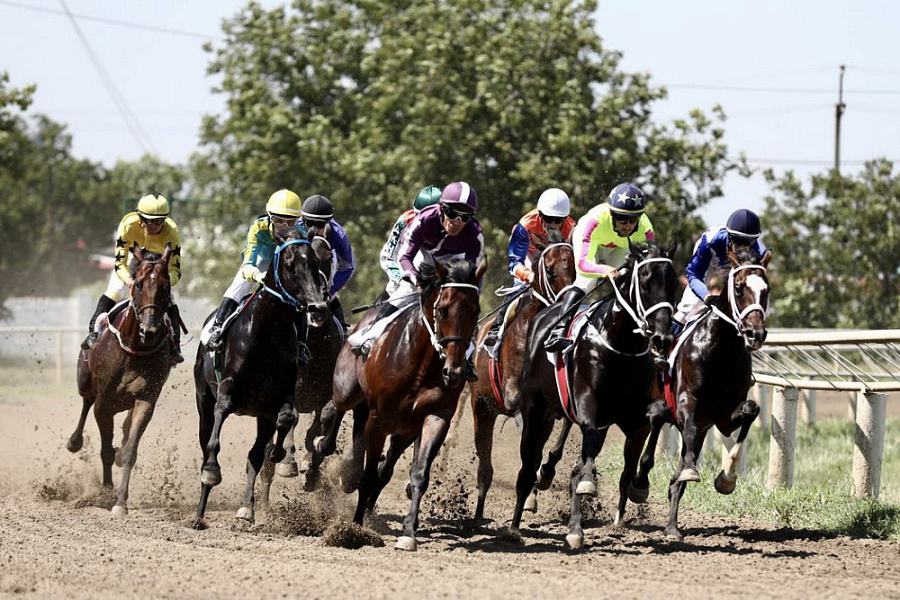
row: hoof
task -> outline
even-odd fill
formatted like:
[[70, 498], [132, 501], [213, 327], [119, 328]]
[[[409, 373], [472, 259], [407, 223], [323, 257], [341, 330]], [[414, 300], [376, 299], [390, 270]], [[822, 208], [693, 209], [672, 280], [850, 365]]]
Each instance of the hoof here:
[[192, 529], [199, 531], [207, 530], [208, 527], [202, 518], [198, 518], [193, 521], [191, 525]]
[[720, 471], [714, 482], [715, 490], [721, 494], [726, 495], [730, 494], [735, 490], [737, 478], [728, 479], [724, 471]]
[[326, 439], [325, 436], [316, 436], [313, 441], [313, 447], [315, 451], [320, 454], [325, 454], [325, 447], [324, 449]]
[[675, 482], [697, 482], [701, 481], [700, 475], [696, 469], [692, 468], [684, 469], [683, 468]]
[[299, 476], [299, 471], [298, 466], [296, 462], [288, 462], [290, 463], [279, 462], [276, 466], [275, 470], [276, 474], [282, 477], [287, 478], [291, 478]]
[[579, 482], [576, 489], [576, 494], [579, 495], [596, 496], [598, 495], [596, 484], [592, 481], [588, 480]]
[[203, 469], [201, 473], [201, 484], [212, 487], [221, 483], [222, 480], [220, 468], [214, 469]]
[[624, 525], [624, 514], [621, 512], [617, 511], [615, 515], [614, 521], [613, 525], [616, 527], [623, 527]]
[[583, 535], [575, 534], [567, 534], [565, 540], [567, 547], [573, 550], [579, 550], [583, 549], [584, 539]]
[[317, 486], [319, 478], [319, 473], [316, 471], [307, 471], [304, 475], [304, 492], [311, 492], [315, 490]]
[[116, 504], [111, 509], [111, 513], [113, 517], [120, 518], [127, 516], [128, 512], [127, 506], [123, 505]]
[[408, 482], [406, 486], [406, 493], [407, 499], [412, 500], [412, 492], [411, 483]]
[[269, 456], [270, 461], [275, 463], [279, 463], [287, 457], [287, 453], [284, 448], [280, 446], [275, 446], [272, 450]]
[[75, 453], [81, 450], [83, 446], [83, 436], [73, 436], [66, 442], [66, 447], [69, 452]]
[[535, 490], [527, 497], [523, 507], [523, 510], [534, 513], [536, 513], [538, 504], [537, 501], [537, 491]]
[[236, 518], [252, 523], [254, 522], [254, 513], [253, 508], [249, 507], [242, 506], [238, 510], [236, 514]]
[[675, 527], [667, 527], [665, 531], [666, 537], [678, 541], [683, 541], [683, 534]]
[[645, 504], [649, 496], [649, 487], [643, 488], [637, 487], [634, 483], [630, 483], [628, 490], [628, 499], [635, 504]]
[[549, 489], [553, 481], [554, 477], [554, 473], [545, 473], [545, 469], [543, 467], [538, 470], [537, 478], [535, 486], [538, 490], [543, 491]]
[[399, 536], [395, 545], [395, 549], [407, 551], [417, 551], [417, 542], [415, 537], [405, 536]]
[[311, 462], [308, 460], [304, 460], [299, 466], [299, 473], [305, 473], [309, 470], [311, 466]]

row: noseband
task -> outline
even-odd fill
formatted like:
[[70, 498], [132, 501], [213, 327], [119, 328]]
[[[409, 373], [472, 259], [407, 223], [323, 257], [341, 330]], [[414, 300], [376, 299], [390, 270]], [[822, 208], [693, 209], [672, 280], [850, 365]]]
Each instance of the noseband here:
[[735, 267], [729, 272], [728, 283], [728, 294], [731, 311], [730, 317], [715, 306], [711, 307], [713, 312], [720, 318], [730, 324], [736, 329], [737, 335], [745, 337], [745, 343], [750, 344], [747, 335], [748, 328], [744, 327], [744, 320], [751, 312], [761, 311], [763, 322], [765, 322], [766, 316], [766, 308], [758, 303], [754, 303], [747, 305], [742, 311], [737, 305], [737, 301], [734, 291], [735, 284], [734, 279], [735, 274], [743, 270], [755, 269], [760, 270], [765, 274], [768, 270], [762, 265], [749, 264]]
[[[460, 336], [445, 336], [439, 339], [436, 332], [439, 330], [437, 304], [440, 297], [439, 293], [433, 305], [433, 314], [434, 326], [430, 324], [425, 316], [425, 310], [420, 296], [420, 313], [424, 324], [429, 334], [432, 345], [442, 359], [446, 359], [446, 354], [443, 349], [444, 345], [453, 342], [468, 342], [470, 339]], [[440, 289], [451, 288], [462, 288], [471, 289], [478, 293], [479, 289], [477, 285], [465, 283], [446, 283], [441, 285]]]

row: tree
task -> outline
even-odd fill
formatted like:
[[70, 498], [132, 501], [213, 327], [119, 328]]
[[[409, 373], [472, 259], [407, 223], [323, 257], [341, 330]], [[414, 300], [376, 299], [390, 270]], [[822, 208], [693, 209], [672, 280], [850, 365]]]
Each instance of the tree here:
[[[223, 203], [236, 215], [246, 216], [249, 206], [260, 208], [270, 192], [286, 186], [303, 195], [322, 193], [331, 197], [363, 263], [372, 265], [390, 224], [423, 185], [463, 179], [476, 186], [481, 200], [479, 219], [485, 227], [495, 284], [505, 280], [505, 246], [510, 227], [547, 187], [560, 186], [573, 196], [575, 217], [601, 201], [616, 183], [632, 179], [650, 194], [652, 219], [663, 240], [678, 240], [685, 260], [703, 225], [695, 211], [718, 194], [725, 171], [739, 166], [729, 162], [720, 124], [725, 118], [720, 108], [713, 109], [713, 120], [698, 110], [666, 126], [652, 123], [651, 103], [666, 97], [665, 89], [651, 86], [649, 74], [625, 74], [618, 70], [621, 54], [605, 48], [592, 22], [597, 5], [594, 1], [476, 0], [378, 2], [335, 0], [295, 0], [290, 9], [265, 10], [253, 1], [223, 27], [227, 40], [216, 49], [208, 72], [223, 77], [219, 91], [226, 95], [226, 115], [206, 118], [201, 139], [207, 147], [202, 170], [218, 179], [198, 182], [216, 186]], [[354, 281], [365, 301], [384, 283], [377, 269], [362, 269]]]
[[875, 329], [900, 327], [900, 202], [900, 177], [889, 160], [879, 159], [867, 163], [856, 177], [845, 177], [832, 173], [812, 176], [808, 193], [792, 172], [778, 179], [770, 172], [766, 174], [773, 187], [773, 194], [767, 198], [763, 221], [765, 229], [765, 242], [773, 251], [770, 281], [775, 310], [772, 323], [782, 327], [825, 328], [864, 328]]

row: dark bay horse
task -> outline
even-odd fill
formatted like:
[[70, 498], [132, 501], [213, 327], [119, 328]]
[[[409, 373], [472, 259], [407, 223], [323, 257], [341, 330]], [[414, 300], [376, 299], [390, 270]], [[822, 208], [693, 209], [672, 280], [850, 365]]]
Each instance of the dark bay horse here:
[[[473, 415], [475, 447], [478, 458], [478, 496], [475, 515], [476, 519], [483, 519], [485, 499], [491, 485], [493, 476], [492, 455], [494, 426], [498, 415], [514, 417], [518, 414], [520, 381], [528, 326], [539, 310], [553, 303], [562, 290], [571, 285], [575, 278], [575, 261], [572, 245], [565, 243], [555, 242], [542, 249], [530, 288], [516, 300], [515, 313], [507, 323], [496, 361], [489, 355], [488, 349], [482, 348], [476, 354], [474, 362], [479, 381], [469, 384]], [[480, 330], [476, 346], [480, 346], [491, 326], [490, 320]], [[525, 509], [536, 510], [536, 503], [532, 494]], [[557, 455], [551, 456], [551, 461], [562, 455], [560, 450]]]
[[203, 454], [200, 500], [194, 526], [201, 529], [210, 489], [221, 482], [221, 470], [218, 462], [222, 425], [231, 413], [255, 417], [257, 422], [256, 439], [248, 454], [246, 485], [237, 518], [254, 520], [254, 484], [266, 456], [266, 448], [277, 431], [277, 441], [267, 458], [275, 463], [284, 458], [283, 440], [298, 419], [293, 405], [297, 373], [298, 344], [295, 322], [306, 310], [322, 321], [330, 312], [324, 302], [324, 282], [318, 257], [312, 246], [312, 233], [305, 238], [292, 230], [286, 238], [276, 237], [277, 246], [263, 285], [225, 334], [223, 349], [214, 355], [201, 342], [193, 368], [199, 417], [199, 439]]
[[[345, 340], [343, 325], [337, 322], [330, 311], [323, 313], [307, 311], [308, 328], [306, 348], [300, 350], [307, 353], [308, 360], [298, 363], [295, 387], [295, 410], [299, 413], [313, 413], [313, 418], [304, 438], [304, 447], [308, 452], [312, 452], [312, 442], [320, 433], [320, 417], [323, 408], [332, 397], [332, 383], [337, 357]], [[275, 472], [284, 477], [295, 477], [300, 473], [295, 459], [294, 427], [286, 435], [284, 446], [286, 457], [276, 465], [266, 460], [261, 475], [261, 502], [265, 505], [268, 500], [268, 493]], [[325, 282], [326, 292], [330, 287], [334, 271], [332, 248], [326, 237], [316, 235], [312, 240], [312, 247], [318, 257], [321, 275]], [[327, 304], [330, 299], [326, 294], [322, 299]]]
[[[421, 265], [418, 305], [404, 311], [385, 330], [375, 342], [365, 362], [352, 353], [348, 343], [341, 349], [334, 379], [334, 395], [329, 405], [338, 418], [331, 418], [323, 439], [317, 441], [315, 455], [325, 456], [333, 453], [342, 413], [354, 409], [354, 438], [349, 463], [362, 461], [361, 447], [365, 446], [365, 463], [358, 489], [358, 500], [354, 521], [362, 525], [365, 514], [373, 508], [381, 491], [391, 478], [396, 462], [405, 450], [415, 442], [414, 456], [407, 490], [412, 501], [395, 548], [406, 550], [417, 550], [416, 532], [421, 499], [428, 486], [431, 466], [445, 438], [465, 384], [464, 365], [466, 352], [475, 330], [479, 313], [479, 283], [475, 265], [465, 260]], [[391, 443], [384, 458], [380, 461], [388, 435]]]
[[602, 446], [609, 426], [615, 423], [625, 435], [624, 456], [625, 462], [619, 481], [620, 496], [615, 521], [621, 523], [627, 501], [645, 502], [649, 492], [648, 472], [652, 467], [654, 442], [641, 454], [651, 429], [646, 412], [652, 401], [651, 389], [655, 382], [654, 355], [665, 356], [672, 344], [671, 319], [677, 279], [671, 259], [677, 245], [664, 249], [654, 243], [646, 245], [631, 244], [626, 262], [613, 285], [615, 298], [601, 304], [593, 312], [571, 350], [568, 404], [564, 408], [558, 387], [557, 365], [551, 363], [542, 345], [550, 329], [560, 316], [560, 306], [555, 306], [538, 314], [529, 328], [521, 385], [523, 435], [520, 449], [522, 464], [516, 483], [516, 505], [512, 523], [513, 532], [518, 530], [525, 502], [534, 485], [543, 447], [557, 418], [569, 417], [579, 427], [583, 440], [581, 458], [573, 470], [570, 486], [572, 507], [566, 543], [573, 549], [582, 548], [583, 542], [581, 495], [597, 495], [594, 461]]
[[[112, 513], [117, 516], [126, 516], [130, 475], [136, 461], [139, 442], [150, 421], [162, 388], [170, 373], [171, 340], [166, 312], [171, 300], [171, 288], [168, 269], [172, 248], [168, 244], [162, 255], [141, 251], [135, 243], [131, 251], [138, 261], [134, 272], [128, 305], [111, 319], [107, 328], [103, 330], [92, 350], [81, 350], [77, 366], [78, 391], [84, 401], [77, 427], [66, 444], [70, 452], [78, 452], [83, 446], [83, 431], [88, 412], [93, 407], [101, 438], [102, 486], [112, 488], [112, 463], [121, 464], [122, 475]], [[122, 429], [123, 443], [118, 453], [113, 446], [114, 415], [128, 410]]]
[[683, 442], [679, 464], [669, 486], [670, 511], [666, 529], [667, 536], [680, 540], [684, 538], [677, 525], [679, 503], [688, 482], [701, 480], [695, 464], [709, 429], [714, 425], [726, 437], [739, 428], [738, 438], [726, 460], [726, 466], [715, 479], [715, 489], [722, 494], [730, 494], [736, 486], [736, 467], [743, 443], [751, 425], [759, 413], [758, 405], [747, 398], [752, 382], [751, 353], [761, 347], [767, 335], [765, 323], [769, 292], [766, 267], [771, 258], [771, 250], [760, 258], [750, 249], [741, 249], [740, 254], [729, 250], [728, 255], [732, 267], [723, 293], [716, 298], [710, 309], [693, 324], [688, 325], [675, 347], [669, 363], [673, 365], [671, 388], [668, 393], [676, 403], [675, 416], [662, 400], [650, 411], [654, 436], [665, 422], [674, 423], [682, 433]]

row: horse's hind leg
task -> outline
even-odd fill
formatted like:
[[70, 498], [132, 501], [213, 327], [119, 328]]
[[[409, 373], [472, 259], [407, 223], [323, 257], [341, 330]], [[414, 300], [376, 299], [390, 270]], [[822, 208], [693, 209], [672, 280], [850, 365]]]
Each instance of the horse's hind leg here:
[[[274, 466], [275, 473], [282, 477], [290, 478], [299, 476], [299, 469], [296, 460], [295, 429], [293, 426], [286, 436], [283, 445], [282, 445], [286, 453], [285, 457]], [[269, 467], [265, 466], [264, 471]], [[314, 427], [311, 425], [310, 430]], [[313, 422], [315, 425], [315, 418]]]
[[386, 436], [376, 418], [371, 413], [365, 423], [365, 439], [366, 443], [365, 464], [358, 490], [358, 499], [357, 506], [353, 521], [362, 526], [369, 497], [377, 485], [379, 460], [384, 447]]
[[645, 503], [649, 495], [649, 473], [655, 465], [655, 454], [661, 429], [667, 423], [672, 423], [671, 413], [664, 401], [657, 401], [650, 404], [647, 415], [651, 428], [648, 440], [640, 459], [638, 471], [628, 490], [628, 498], [634, 503]]
[[404, 452], [417, 438], [398, 435], [392, 435], [390, 438], [390, 443], [386, 454], [384, 460], [380, 461], [378, 468], [378, 478], [375, 487], [370, 494], [367, 503], [367, 511], [371, 512], [374, 508], [378, 498], [381, 492], [391, 479], [397, 462]]
[[67, 450], [73, 453], [78, 452], [83, 446], [83, 432], [87, 417], [90, 410], [94, 403], [95, 399], [95, 395], [90, 395], [82, 398], [83, 401], [81, 413], [75, 429], [66, 444]]
[[365, 402], [361, 402], [353, 408], [353, 421], [350, 448], [341, 462], [340, 482], [342, 491], [349, 494], [358, 489], [362, 475], [366, 448], [365, 427], [369, 417], [369, 408]]
[[[291, 405], [285, 405], [279, 413], [276, 425], [276, 438], [273, 442], [271, 438], [267, 443], [264, 456], [268, 456], [271, 460], [264, 460], [259, 474], [260, 482], [260, 501], [263, 506], [268, 506], [271, 486], [276, 471], [286, 464], [292, 464], [294, 468], [294, 475], [284, 474], [279, 471], [280, 475], [287, 477], [296, 476], [296, 465], [293, 454], [295, 450], [293, 436], [297, 422], [298, 414]], [[280, 461], [275, 462], [280, 450], [284, 455]], [[287, 426], [286, 432], [281, 431]]]
[[[258, 416], [257, 420], [257, 433], [256, 438], [248, 454], [246, 473], [246, 483], [240, 506], [235, 517], [252, 523], [255, 517], [254, 510], [255, 499], [254, 490], [256, 479], [265, 458], [267, 446], [271, 445], [271, 441], [277, 426], [264, 416]], [[277, 449], [279, 445], [273, 446]]]
[[330, 400], [322, 409], [320, 419], [320, 435], [314, 439], [309, 456], [309, 464], [305, 473], [304, 489], [311, 492], [317, 484], [320, 476], [320, 467], [326, 457], [332, 455], [336, 450], [336, 443], [340, 428], [345, 412], [337, 409]]
[[554, 419], [549, 415], [545, 400], [539, 394], [530, 404], [527, 410], [527, 414], [523, 412], [523, 428], [520, 449], [521, 466], [516, 481], [516, 502], [510, 528], [514, 532], [518, 532], [525, 504], [533, 489], [544, 446], [552, 430]]
[[564, 419], [562, 423], [562, 427], [556, 441], [548, 454], [547, 459], [541, 466], [538, 475], [536, 486], [536, 490], [548, 490], [555, 476], [555, 469], [562, 457], [565, 445], [573, 423], [568, 419]]
[[155, 408], [155, 402], [144, 400], [137, 400], [128, 417], [128, 422], [127, 438], [123, 440], [122, 446], [116, 455], [120, 458], [122, 469], [121, 479], [118, 488], [117, 502], [112, 508], [112, 515], [117, 516], [127, 516], [127, 501], [129, 494], [130, 475], [136, 462], [139, 442], [151, 419]]
[[699, 435], [695, 434], [689, 438], [683, 436], [682, 454], [675, 474], [670, 482], [668, 495], [669, 495], [670, 508], [669, 515], [665, 531], [668, 537], [678, 540], [683, 540], [683, 535], [677, 526], [679, 504], [685, 490], [688, 480], [679, 478], [684, 471], [686, 456], [698, 456], [705, 438], [706, 430], [702, 430]]
[[102, 409], [100, 405], [94, 404], [94, 415], [98, 426], [101, 443], [100, 453], [102, 466], [102, 483], [103, 487], [111, 488], [113, 486], [112, 477], [112, 468], [115, 457], [115, 450], [113, 446], [113, 414], [106, 410]]
[[473, 397], [473, 408], [474, 438], [476, 453], [478, 460], [477, 476], [478, 494], [475, 516], [476, 521], [483, 519], [484, 507], [486, 496], [491, 486], [493, 475], [492, 456], [493, 436], [497, 413], [493, 408], [487, 406], [487, 400], [482, 396]]
[[[681, 459], [676, 477], [678, 481], [700, 481], [700, 476], [696, 468], [696, 464], [707, 428], [700, 431], [695, 420], [695, 411], [697, 403], [696, 397], [689, 393], [682, 393], [679, 399], [678, 404], [679, 419], [683, 423], [682, 432], [683, 441]], [[700, 441], [697, 443], [698, 437]]]
[[752, 424], [759, 414], [759, 407], [753, 400], [744, 400], [733, 413], [731, 425], [740, 428], [737, 441], [723, 460], [723, 469], [715, 479], [715, 489], [722, 494], [730, 494], [735, 490], [737, 475], [737, 467], [745, 439]]
[[[128, 411], [122, 425], [122, 440], [121, 445], [123, 446], [128, 440], [132, 422], [134, 410], [133, 406], [132, 409]], [[121, 446], [116, 449], [114, 465], [120, 468], [122, 467]]]
[[452, 415], [445, 415], [433, 414], [426, 417], [419, 437], [419, 453], [411, 473], [410, 484], [412, 495], [410, 502], [410, 508], [403, 522], [403, 533], [396, 542], [395, 548], [403, 550], [412, 551], [417, 550], [417, 542], [415, 536], [421, 499], [428, 487], [431, 467], [447, 435]]

